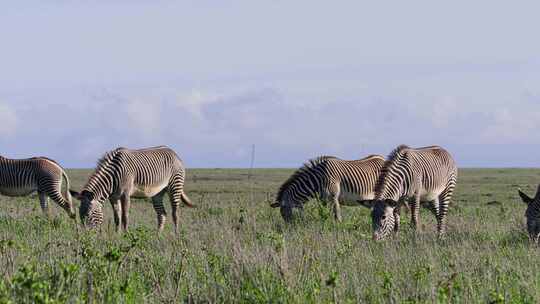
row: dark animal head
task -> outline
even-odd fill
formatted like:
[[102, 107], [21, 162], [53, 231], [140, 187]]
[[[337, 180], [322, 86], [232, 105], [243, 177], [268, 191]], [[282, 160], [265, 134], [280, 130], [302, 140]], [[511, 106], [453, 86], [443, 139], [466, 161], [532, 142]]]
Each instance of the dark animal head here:
[[95, 197], [93, 193], [86, 191], [78, 192], [70, 190], [71, 195], [77, 199], [81, 202], [79, 210], [79, 214], [82, 224], [90, 228], [96, 227], [102, 224], [103, 218], [102, 203], [98, 201]]
[[520, 190], [517, 191], [522, 200], [527, 206], [525, 213], [526, 220], [527, 224], [527, 230], [531, 241], [538, 242], [540, 234], [540, 186], [539, 184], [536, 194], [534, 198], [529, 197], [529, 196]]
[[381, 200], [375, 200], [373, 203], [373, 208], [371, 214], [372, 218], [373, 236], [373, 240], [381, 240], [388, 236], [394, 229], [396, 223], [395, 212], [398, 207], [398, 202], [388, 199]]

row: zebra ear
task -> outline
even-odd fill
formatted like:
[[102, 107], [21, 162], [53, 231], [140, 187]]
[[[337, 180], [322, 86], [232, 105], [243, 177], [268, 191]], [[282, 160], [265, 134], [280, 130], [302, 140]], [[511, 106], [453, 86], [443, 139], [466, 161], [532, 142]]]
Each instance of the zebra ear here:
[[270, 204], [270, 207], [275, 208], [280, 207], [280, 203], [279, 202], [275, 202], [275, 203]]
[[362, 206], [368, 208], [372, 208], [374, 205], [374, 200], [359, 200], [358, 203]]
[[82, 195], [78, 192], [70, 189], [69, 191], [72, 197], [74, 197], [79, 200], [83, 199], [82, 198]]
[[394, 208], [398, 207], [400, 203], [398, 201], [390, 200], [392, 199], [387, 199], [386, 202], [388, 205]]
[[540, 183], [537, 188], [537, 191], [535, 195], [535, 199], [538, 198], [540, 198]]
[[518, 188], [518, 193], [524, 203], [528, 204], [532, 202], [534, 200], [531, 198], [526, 194], [519, 189]]

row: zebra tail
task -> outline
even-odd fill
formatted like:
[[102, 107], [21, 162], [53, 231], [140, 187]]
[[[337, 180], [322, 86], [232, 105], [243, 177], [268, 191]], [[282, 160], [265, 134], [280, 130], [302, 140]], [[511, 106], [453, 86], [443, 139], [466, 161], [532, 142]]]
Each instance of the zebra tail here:
[[65, 180], [66, 184], [65, 189], [62, 194], [67, 201], [71, 203], [72, 201], [72, 197], [70, 191], [70, 182], [65, 170], [62, 170], [62, 176]]
[[192, 204], [191, 200], [188, 197], [184, 192], [182, 192], [181, 197], [182, 202], [187, 206], [193, 208], [197, 207], [196, 206]]

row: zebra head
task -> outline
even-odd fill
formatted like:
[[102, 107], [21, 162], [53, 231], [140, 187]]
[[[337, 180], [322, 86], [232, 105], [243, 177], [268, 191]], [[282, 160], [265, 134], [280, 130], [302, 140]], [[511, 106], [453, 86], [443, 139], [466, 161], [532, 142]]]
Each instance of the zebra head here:
[[372, 218], [373, 236], [374, 241], [381, 240], [388, 236], [394, 229], [396, 223], [396, 219], [394, 214], [398, 204], [395, 200], [385, 199], [383, 200], [375, 200], [373, 204], [373, 208], [371, 214]]
[[534, 198], [529, 197], [528, 195], [524, 193], [520, 190], [518, 190], [518, 193], [524, 203], [527, 204], [527, 208], [525, 214], [527, 225], [528, 234], [531, 241], [538, 242], [540, 235], [540, 184], [537, 189], [537, 192]]
[[273, 209], [279, 207], [282, 218], [287, 222], [291, 222], [293, 218], [292, 208], [294, 207], [293, 204], [287, 203], [289, 202], [281, 201], [282, 202], [276, 201], [278, 202], [275, 202], [270, 205]]
[[90, 228], [93, 228], [102, 224], [103, 220], [103, 213], [102, 208], [103, 204], [99, 200], [95, 199], [95, 195], [88, 191], [84, 191], [80, 192], [70, 191], [72, 196], [81, 201], [79, 210], [79, 214], [82, 224]]
[[274, 208], [280, 207], [280, 212], [283, 219], [287, 222], [291, 222], [293, 218], [293, 208], [298, 208], [302, 210], [304, 203], [314, 196], [311, 190], [305, 187], [304, 185], [296, 183], [286, 182], [280, 189], [276, 197], [276, 201], [272, 204], [270, 206]]

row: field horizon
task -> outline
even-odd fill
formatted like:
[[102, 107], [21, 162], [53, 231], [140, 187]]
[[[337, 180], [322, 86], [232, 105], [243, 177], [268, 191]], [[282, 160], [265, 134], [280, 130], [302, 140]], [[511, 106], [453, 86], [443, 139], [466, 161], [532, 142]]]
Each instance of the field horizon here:
[[[231, 169], [232, 170], [251, 170], [249, 169], [258, 170], [271, 170], [275, 169], [282, 170], [296, 170], [301, 166], [301, 162], [297, 167], [255, 167], [251, 168], [247, 167], [187, 167], [185, 171], [196, 170], [220, 170], [222, 169], [227, 170]], [[540, 167], [530, 167], [526, 166], [522, 167], [518, 166], [507, 166], [509, 167], [501, 166], [503, 167], [487, 166], [484, 167], [480, 166], [473, 166], [469, 167], [465, 166], [466, 167], [458, 167], [459, 170], [464, 170], [487, 169], [514, 169], [518, 170], [525, 169], [540, 169]], [[93, 171], [96, 167], [64, 167], [65, 170], [84, 170]]]
[[[105, 221], [100, 230], [86, 231], [69, 219], [59, 207], [50, 202], [50, 219], [43, 217], [36, 195], [19, 198], [0, 197], [0, 266], [3, 276], [0, 282], [0, 303], [105, 303], [174, 302], [197, 303], [449, 303], [537, 303], [540, 299], [540, 282], [539, 247], [529, 244], [524, 225], [525, 205], [520, 201], [516, 191], [519, 187], [532, 196], [540, 179], [540, 169], [460, 168], [456, 192], [449, 211], [447, 236], [441, 240], [436, 237], [434, 216], [425, 209], [421, 210], [419, 231], [415, 234], [409, 226], [409, 213], [402, 214], [402, 232], [383, 242], [372, 242], [369, 210], [362, 207], [342, 207], [343, 223], [333, 221], [330, 208], [317, 201], [307, 202], [303, 216], [290, 225], [283, 222], [278, 210], [269, 207], [279, 186], [296, 170], [282, 168], [254, 169], [248, 180], [249, 169], [201, 169], [187, 169], [186, 192], [197, 208], [180, 208], [180, 234], [174, 235], [169, 214], [164, 232], [158, 236], [154, 209], [146, 200], [134, 200], [130, 214], [130, 231], [115, 234], [110, 204], [104, 204]], [[72, 189], [79, 190], [93, 169], [68, 169]]]

